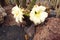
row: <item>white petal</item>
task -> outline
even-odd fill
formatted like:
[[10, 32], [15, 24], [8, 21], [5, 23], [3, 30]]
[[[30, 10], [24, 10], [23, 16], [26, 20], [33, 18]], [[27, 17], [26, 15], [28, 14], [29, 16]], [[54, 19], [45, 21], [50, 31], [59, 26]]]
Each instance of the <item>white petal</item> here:
[[40, 11], [45, 11], [46, 9], [47, 8], [43, 6], [39, 6], [38, 9], [42, 10]]
[[40, 18], [41, 22], [44, 22], [47, 17], [48, 17], [48, 13], [46, 12], [42, 12], [40, 16], [42, 16]]

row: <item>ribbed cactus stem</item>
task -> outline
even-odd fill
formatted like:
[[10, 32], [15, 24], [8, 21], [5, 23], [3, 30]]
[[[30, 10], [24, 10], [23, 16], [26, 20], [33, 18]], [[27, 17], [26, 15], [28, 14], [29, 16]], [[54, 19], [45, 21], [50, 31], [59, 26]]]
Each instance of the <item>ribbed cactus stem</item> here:
[[19, 0], [16, 0], [16, 4], [18, 5], [19, 8], [20, 2], [19, 4]]
[[26, 8], [26, 0], [22, 0], [22, 7], [25, 8]]
[[36, 1], [37, 0], [32, 0], [30, 4], [27, 8], [30, 10], [31, 10], [34, 5]]

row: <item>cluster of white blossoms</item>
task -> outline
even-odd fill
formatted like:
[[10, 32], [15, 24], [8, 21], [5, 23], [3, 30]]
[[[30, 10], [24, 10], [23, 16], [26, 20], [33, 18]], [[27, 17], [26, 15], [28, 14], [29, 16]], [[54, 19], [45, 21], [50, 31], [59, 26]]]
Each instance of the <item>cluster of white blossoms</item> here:
[[15, 20], [17, 23], [22, 22], [23, 14], [25, 13], [23, 13], [21, 8], [19, 8], [16, 4], [16, 6], [12, 8], [12, 13], [14, 16]]
[[[46, 7], [42, 6], [35, 5], [32, 9], [32, 12], [31, 10], [29, 17], [30, 15], [30, 20], [33, 21], [34, 24], [36, 25], [41, 23], [45, 21], [45, 20], [48, 16], [48, 13], [46, 11], [45, 13]], [[12, 8], [12, 14], [13, 14], [16, 21], [17, 22], [19, 22], [17, 23], [24, 21], [22, 20], [23, 16], [24, 12], [23, 14], [21, 7], [20, 9], [16, 4], [16, 6]]]
[[30, 20], [34, 22], [35, 25], [39, 24], [45, 21], [45, 20], [48, 16], [48, 13], [46, 11], [45, 13], [46, 7], [42, 6], [35, 5], [32, 10], [30, 14]]

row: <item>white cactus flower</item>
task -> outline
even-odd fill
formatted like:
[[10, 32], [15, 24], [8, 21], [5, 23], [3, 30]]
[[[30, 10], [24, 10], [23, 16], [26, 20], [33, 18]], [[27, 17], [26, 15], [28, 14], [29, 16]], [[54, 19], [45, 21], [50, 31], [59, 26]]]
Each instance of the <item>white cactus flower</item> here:
[[34, 22], [35, 25], [39, 24], [45, 21], [45, 20], [48, 16], [48, 14], [49, 13], [45, 12], [46, 7], [42, 6], [35, 5], [32, 10], [30, 14], [30, 20]]
[[16, 22], [18, 23], [24, 21], [22, 19], [23, 17], [23, 13], [21, 8], [19, 8], [16, 4], [16, 6], [12, 8], [12, 13], [14, 16]]

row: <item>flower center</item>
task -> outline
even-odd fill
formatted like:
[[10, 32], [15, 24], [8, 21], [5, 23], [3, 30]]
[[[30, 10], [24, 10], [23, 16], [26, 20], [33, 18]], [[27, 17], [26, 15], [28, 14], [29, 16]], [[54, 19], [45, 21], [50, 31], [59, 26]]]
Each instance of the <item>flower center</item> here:
[[36, 12], [35, 10], [35, 16], [38, 18], [41, 14], [41, 12], [40, 11]]

